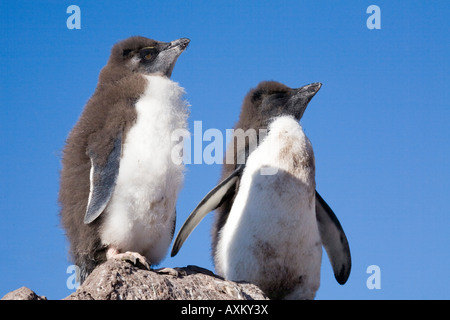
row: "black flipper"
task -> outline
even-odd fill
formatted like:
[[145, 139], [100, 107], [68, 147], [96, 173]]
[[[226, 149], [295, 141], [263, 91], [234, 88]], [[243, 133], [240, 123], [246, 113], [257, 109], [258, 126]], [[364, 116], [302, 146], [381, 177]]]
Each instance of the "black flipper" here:
[[190, 234], [206, 215], [217, 208], [222, 204], [224, 199], [229, 193], [230, 189], [233, 188], [241, 175], [245, 165], [239, 165], [236, 170], [208, 193], [201, 201], [189, 216], [178, 233], [171, 251], [171, 257], [175, 256], [178, 252], [183, 244]]
[[316, 190], [316, 218], [318, 222], [319, 230], [323, 245], [325, 248], [334, 272], [335, 278], [339, 284], [345, 284], [350, 274], [351, 268], [351, 258], [349, 244], [343, 229], [339, 221], [333, 211]]
[[90, 191], [89, 199], [84, 219], [84, 224], [89, 224], [99, 217], [109, 202], [114, 190], [119, 170], [122, 145], [122, 132], [120, 132], [114, 142], [114, 146], [104, 165], [100, 166], [98, 163], [96, 154], [90, 150], [88, 152], [91, 160]]
[[174, 218], [173, 225], [171, 231], [171, 238], [172, 240], [175, 233], [176, 225], [176, 221], [177, 211], [175, 207], [174, 214]]

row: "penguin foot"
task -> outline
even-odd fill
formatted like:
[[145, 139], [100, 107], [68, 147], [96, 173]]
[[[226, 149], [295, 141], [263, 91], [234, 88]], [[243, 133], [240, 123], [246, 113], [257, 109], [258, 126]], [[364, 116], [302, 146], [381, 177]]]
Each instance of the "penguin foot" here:
[[183, 269], [179, 268], [174, 268], [164, 267], [166, 268], [155, 269], [154, 271], [161, 274], [166, 274], [171, 275], [175, 277], [184, 276], [188, 275], [187, 274]]
[[150, 270], [150, 266], [145, 257], [140, 254], [136, 252], [134, 252], [128, 251], [124, 253], [120, 253], [118, 249], [111, 247], [107, 249], [107, 259], [114, 259], [131, 262], [134, 265], [138, 267], [143, 268], [142, 267], [148, 270]]

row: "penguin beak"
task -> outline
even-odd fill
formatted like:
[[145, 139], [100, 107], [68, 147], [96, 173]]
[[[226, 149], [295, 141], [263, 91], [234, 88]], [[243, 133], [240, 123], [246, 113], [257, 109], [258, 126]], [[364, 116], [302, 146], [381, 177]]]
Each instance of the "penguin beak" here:
[[314, 83], [295, 89], [296, 92], [294, 96], [302, 99], [307, 101], [308, 104], [310, 100], [311, 100], [320, 89], [322, 85], [322, 83], [318, 82]]
[[306, 108], [311, 100], [320, 89], [322, 84], [318, 82], [301, 87], [297, 89], [293, 89], [292, 95], [289, 102], [290, 108], [295, 117], [299, 120], [301, 119]]
[[186, 38], [182, 38], [169, 42], [167, 45], [158, 55], [154, 62], [150, 67], [150, 73], [156, 73], [160, 72], [161, 73], [169, 78], [171, 75], [176, 62], [178, 58], [188, 45], [190, 40]]
[[165, 50], [167, 50], [178, 47], [181, 50], [179, 51], [184, 51], [187, 47], [190, 42], [190, 39], [186, 38], [181, 38], [170, 42], [166, 48]]

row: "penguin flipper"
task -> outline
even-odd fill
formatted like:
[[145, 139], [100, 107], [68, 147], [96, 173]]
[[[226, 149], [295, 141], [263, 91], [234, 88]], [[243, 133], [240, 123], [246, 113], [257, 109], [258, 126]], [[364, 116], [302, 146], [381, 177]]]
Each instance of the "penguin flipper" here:
[[99, 217], [106, 207], [113, 193], [119, 171], [120, 160], [122, 145], [122, 134], [120, 131], [114, 142], [113, 148], [107, 159], [106, 163], [103, 165], [99, 165], [95, 153], [89, 150], [88, 152], [91, 162], [90, 185], [90, 193], [87, 208], [84, 219], [84, 224], [89, 224]]
[[350, 250], [347, 238], [341, 225], [338, 219], [332, 210], [316, 190], [315, 194], [316, 217], [322, 242], [327, 252], [327, 254], [332, 265], [335, 277], [339, 284], [345, 284], [350, 274], [351, 266], [351, 259]]
[[176, 255], [187, 238], [205, 216], [210, 212], [216, 209], [221, 205], [231, 189], [235, 186], [244, 169], [244, 165], [240, 165], [231, 174], [215, 187], [203, 198], [184, 223], [177, 235], [171, 253], [171, 257]]

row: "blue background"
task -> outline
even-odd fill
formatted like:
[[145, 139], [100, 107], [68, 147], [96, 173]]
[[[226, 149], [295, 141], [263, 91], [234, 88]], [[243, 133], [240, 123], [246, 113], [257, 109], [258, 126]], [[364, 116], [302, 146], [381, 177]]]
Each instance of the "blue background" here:
[[[349, 281], [343, 287], [336, 282], [325, 252], [323, 258], [321, 284], [316, 299], [450, 299], [449, 202], [450, 195], [450, 107], [448, 86], [450, 82], [450, 1], [171, 1], [1, 1], [0, 6], [1, 58], [0, 125], [0, 296], [23, 285], [51, 299], [60, 299], [73, 292], [67, 288], [68, 245], [59, 223], [57, 199], [61, 152], [68, 134], [95, 88], [99, 72], [106, 63], [113, 43], [133, 35], [141, 35], [163, 41], [186, 37], [192, 39], [189, 48], [178, 60], [172, 78], [184, 87], [191, 105], [190, 128], [195, 120], [203, 120], [203, 129], [216, 128], [223, 132], [237, 121], [243, 96], [262, 80], [276, 80], [294, 88], [320, 80], [324, 85], [310, 104], [301, 122], [315, 149], [318, 189], [337, 214], [345, 230], [351, 246], [353, 266]], [[192, 164], [187, 166], [184, 188], [179, 195], [177, 232], [190, 212], [219, 179], [220, 165]], [[165, 257], [160, 266], [182, 266], [193, 264], [212, 269], [210, 254], [210, 228], [213, 215], [209, 215], [193, 233], [175, 258]], [[81, 30], [68, 30], [66, 9], [71, 3], [81, 7]], [[381, 30], [368, 30], [366, 7], [376, 3], [381, 9]], [[368, 290], [366, 268], [375, 264], [381, 269], [381, 289]]]

